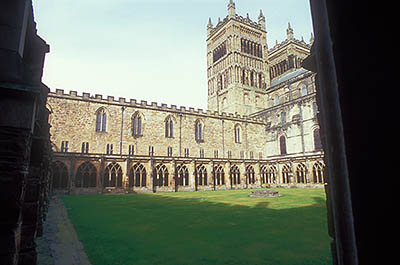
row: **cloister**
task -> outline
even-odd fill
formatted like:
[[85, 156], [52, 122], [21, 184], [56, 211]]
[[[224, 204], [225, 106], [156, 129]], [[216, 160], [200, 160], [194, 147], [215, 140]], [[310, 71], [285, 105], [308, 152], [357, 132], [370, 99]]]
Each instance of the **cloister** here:
[[70, 194], [112, 192], [169, 192], [255, 188], [278, 187], [322, 187], [326, 181], [324, 177], [324, 165], [322, 157], [300, 157], [288, 159], [270, 160], [216, 159], [209, 159], [205, 158], [191, 159], [180, 157], [134, 157], [94, 155], [87, 155], [68, 153], [60, 153], [55, 156], [52, 164], [53, 176], [52, 187], [56, 190], [67, 190]]

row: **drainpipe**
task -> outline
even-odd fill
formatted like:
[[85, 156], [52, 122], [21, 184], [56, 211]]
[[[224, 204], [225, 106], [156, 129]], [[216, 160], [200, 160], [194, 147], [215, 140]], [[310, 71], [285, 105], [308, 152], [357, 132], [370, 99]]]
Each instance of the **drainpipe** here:
[[125, 107], [123, 105], [121, 108], [121, 122], [120, 137], [120, 155], [122, 155], [122, 145], [123, 129], [123, 115]]

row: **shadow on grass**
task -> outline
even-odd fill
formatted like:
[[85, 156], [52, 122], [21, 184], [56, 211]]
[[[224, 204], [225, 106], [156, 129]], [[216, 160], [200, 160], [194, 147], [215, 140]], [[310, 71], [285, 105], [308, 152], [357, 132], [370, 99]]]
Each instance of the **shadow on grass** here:
[[[259, 202], [253, 207], [200, 200], [188, 200], [184, 197], [156, 196], [149, 194], [130, 194], [126, 195], [89, 195], [63, 197], [71, 220], [93, 265], [110, 264], [175, 264], [271, 264], [275, 265], [284, 264], [296, 265], [301, 264], [331, 264], [329, 245], [330, 240], [327, 233], [325, 202], [321, 197], [313, 197], [314, 203], [310, 206], [281, 209], [272, 209], [268, 207], [270, 202]], [[193, 198], [201, 197], [193, 194]]]

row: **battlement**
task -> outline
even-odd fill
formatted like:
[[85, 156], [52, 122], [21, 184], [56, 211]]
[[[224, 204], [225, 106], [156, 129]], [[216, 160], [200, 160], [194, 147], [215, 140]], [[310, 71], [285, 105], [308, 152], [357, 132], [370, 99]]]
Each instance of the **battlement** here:
[[120, 97], [117, 99], [113, 96], [104, 96], [100, 94], [91, 95], [91, 94], [83, 91], [80, 96], [77, 91], [70, 90], [68, 94], [62, 89], [57, 89], [54, 91], [50, 90], [48, 97], [55, 97], [68, 99], [73, 100], [77, 100], [90, 101], [94, 103], [107, 104], [119, 105], [127, 107], [142, 108], [153, 110], [167, 111], [179, 113], [179, 114], [196, 115], [222, 119], [228, 119], [237, 120], [243, 122], [249, 122], [260, 123], [265, 124], [265, 121], [261, 118], [248, 117], [248, 116], [237, 114], [213, 111], [209, 110], [204, 111], [203, 109], [190, 107], [180, 106], [178, 110], [177, 105], [171, 105], [170, 107], [165, 103], [158, 104], [157, 102], [151, 102], [149, 105], [146, 100], [142, 100], [139, 102], [135, 99], [126, 100], [126, 98]]
[[210, 28], [210, 36], [208, 37], [212, 37], [215, 32], [216, 32], [226, 24], [228, 23], [230, 19], [232, 19], [259, 30], [265, 31], [265, 30], [262, 25], [256, 22], [251, 20], [248, 16], [246, 18], [237, 14], [234, 14], [236, 15], [232, 18], [230, 18], [227, 16], [218, 22], [215, 26]]

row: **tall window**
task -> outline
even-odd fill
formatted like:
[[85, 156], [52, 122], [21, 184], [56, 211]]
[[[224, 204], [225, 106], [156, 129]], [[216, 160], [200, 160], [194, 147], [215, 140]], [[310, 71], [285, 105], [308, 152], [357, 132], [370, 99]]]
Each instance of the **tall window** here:
[[240, 183], [240, 172], [238, 167], [236, 166], [232, 166], [230, 170], [230, 179], [231, 185], [241, 184]]
[[129, 153], [128, 152], [129, 156], [135, 155], [134, 154], [134, 145], [129, 145], [129, 151], [128, 149]]
[[207, 185], [207, 173], [206, 169], [204, 165], [198, 165], [196, 169], [196, 173], [197, 181], [198, 185]]
[[285, 123], [286, 121], [286, 112], [281, 112], [281, 116], [280, 114], [281, 118], [281, 123]]
[[68, 141], [62, 141], [61, 144], [61, 152], [68, 152]]
[[118, 163], [114, 162], [111, 162], [105, 169], [103, 175], [103, 183], [104, 187], [122, 187], [122, 171], [121, 167]]
[[286, 140], [285, 136], [281, 136], [279, 139], [280, 147], [280, 153], [281, 155], [285, 155], [287, 154], [286, 145]]
[[173, 136], [173, 122], [171, 118], [172, 117], [168, 117], [165, 121], [165, 137], [170, 138], [174, 137]]
[[133, 117], [132, 118], [132, 136], [137, 137], [141, 136], [142, 134], [142, 118], [139, 113], [135, 113]]
[[248, 166], [246, 169], [246, 180], [247, 184], [255, 184], [255, 172], [253, 167], [252, 166]]
[[303, 84], [301, 87], [301, 96], [303, 96], [307, 95], [308, 91], [307, 90], [307, 85]]
[[113, 144], [107, 144], [106, 149], [106, 154], [113, 154]]
[[82, 142], [81, 154], [82, 153], [88, 153], [89, 147], [89, 143], [87, 142]]
[[170, 158], [172, 155], [172, 147], [168, 147], [167, 150], [167, 154]]
[[236, 125], [235, 128], [235, 143], [240, 143], [241, 141], [241, 129], [239, 125]]
[[314, 145], [315, 152], [316, 151], [322, 151], [322, 146], [320, 138], [320, 132], [318, 128], [313, 131]]
[[203, 125], [201, 121], [199, 119], [197, 122], [196, 120], [195, 127], [195, 140], [199, 142], [205, 141], [204, 140], [203, 135]]
[[106, 113], [104, 109], [105, 108], [100, 108], [96, 113], [96, 132], [105, 132], [106, 130]]
[[154, 146], [149, 146], [149, 156], [153, 156], [154, 154]]

